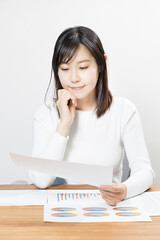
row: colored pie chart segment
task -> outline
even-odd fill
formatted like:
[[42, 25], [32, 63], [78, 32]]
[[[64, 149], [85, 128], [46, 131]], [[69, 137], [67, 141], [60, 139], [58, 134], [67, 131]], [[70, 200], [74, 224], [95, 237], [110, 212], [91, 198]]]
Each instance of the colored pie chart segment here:
[[114, 215], [118, 216], [129, 217], [132, 217], [141, 215], [141, 213], [137, 212], [119, 212]]
[[108, 215], [110, 214], [106, 213], [93, 212], [91, 213], [84, 213], [84, 216], [89, 217], [101, 217], [110, 216]]
[[57, 212], [61, 211], [59, 212], [68, 211], [76, 211], [76, 208], [62, 207], [58, 208], [54, 208], [50, 209], [53, 211], [59, 211]]
[[118, 211], [131, 211], [138, 210], [138, 208], [136, 207], [117, 207], [113, 208], [113, 210]]
[[87, 211], [106, 211], [107, 209], [108, 208], [100, 207], [89, 207], [85, 208], [82, 208], [82, 210]]
[[77, 216], [77, 214], [71, 213], [53, 213], [55, 214], [51, 214], [51, 216], [56, 217], [73, 217]]

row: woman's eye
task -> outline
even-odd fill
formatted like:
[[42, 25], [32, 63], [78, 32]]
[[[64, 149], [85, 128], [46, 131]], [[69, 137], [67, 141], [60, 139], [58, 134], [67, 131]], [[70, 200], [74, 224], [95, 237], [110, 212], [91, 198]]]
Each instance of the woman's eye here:
[[69, 69], [63, 69], [61, 68], [62, 71], [67, 71]]
[[86, 69], [89, 67], [80, 67], [80, 69], [83, 69], [81, 70]]

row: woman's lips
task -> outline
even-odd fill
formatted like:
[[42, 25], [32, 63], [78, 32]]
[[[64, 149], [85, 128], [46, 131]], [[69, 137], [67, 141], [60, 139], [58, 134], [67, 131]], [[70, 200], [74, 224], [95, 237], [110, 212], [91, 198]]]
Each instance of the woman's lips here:
[[80, 86], [82, 87], [71, 87], [72, 90], [76, 91], [80, 90], [85, 86]]

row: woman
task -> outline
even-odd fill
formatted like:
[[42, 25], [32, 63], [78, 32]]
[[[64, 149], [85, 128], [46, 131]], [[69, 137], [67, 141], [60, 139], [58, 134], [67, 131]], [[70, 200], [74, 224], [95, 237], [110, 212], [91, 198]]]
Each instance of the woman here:
[[[67, 29], [61, 33], [56, 42], [52, 62], [52, 67], [54, 72], [56, 95], [56, 104], [53, 99], [48, 107], [43, 105], [36, 111], [34, 119], [34, 125], [33, 156], [64, 161], [100, 165], [113, 165], [113, 184], [101, 186], [99, 189], [104, 200], [110, 205], [114, 205], [124, 199], [134, 196], [143, 192], [151, 186], [155, 175], [152, 169], [145, 143], [141, 123], [138, 112], [134, 104], [124, 98], [116, 97], [112, 95], [108, 88], [106, 57], [102, 44], [98, 36], [91, 29], [81, 26]], [[30, 177], [35, 185], [40, 188], [46, 188], [52, 185], [53, 181], [55, 180], [55, 176], [51, 176], [38, 172], [30, 171]], [[122, 171], [122, 162], [124, 155], [125, 148], [131, 171], [131, 175], [126, 181], [121, 183]]]

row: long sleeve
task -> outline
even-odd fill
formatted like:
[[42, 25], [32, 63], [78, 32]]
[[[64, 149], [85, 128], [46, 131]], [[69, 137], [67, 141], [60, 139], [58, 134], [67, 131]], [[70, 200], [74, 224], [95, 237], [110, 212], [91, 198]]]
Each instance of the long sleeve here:
[[[37, 157], [62, 161], [63, 160], [66, 147], [67, 143], [69, 137], [64, 137], [59, 134], [56, 130], [55, 126], [53, 125], [52, 116], [50, 112], [51, 110], [43, 106], [37, 111], [34, 117], [33, 136], [33, 144], [32, 155], [33, 157]], [[35, 185], [40, 188], [46, 188], [50, 186], [53, 182], [56, 176], [53, 176], [49, 175], [39, 172], [30, 170], [29, 173], [30, 178]]]
[[127, 157], [129, 162], [129, 166], [131, 170], [131, 174], [129, 178], [124, 182], [122, 183], [125, 183], [127, 187], [127, 194], [126, 198], [130, 198], [130, 197], [138, 195], [147, 190], [153, 183], [155, 176], [155, 174], [151, 166], [150, 160], [144, 139], [142, 126], [138, 111], [134, 105], [132, 105], [132, 112], [128, 118], [126, 123], [124, 127], [123, 136], [124, 145], [126, 152]]

